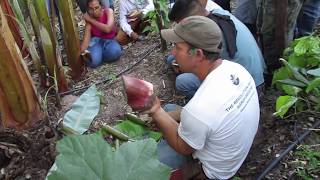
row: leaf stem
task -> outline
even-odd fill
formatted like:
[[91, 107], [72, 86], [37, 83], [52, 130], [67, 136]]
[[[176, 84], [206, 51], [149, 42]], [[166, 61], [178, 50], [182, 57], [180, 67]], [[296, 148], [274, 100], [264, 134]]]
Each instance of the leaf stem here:
[[146, 126], [146, 122], [142, 120], [135, 115], [130, 113], [127, 113], [124, 115], [125, 119], [126, 119], [137, 124], [141, 125]]
[[123, 133], [118, 130], [117, 130], [112, 127], [108, 125], [105, 125], [101, 127], [101, 129], [109, 134], [110, 134], [121, 140], [125, 141], [129, 141], [129, 136], [127, 136], [127, 135]]

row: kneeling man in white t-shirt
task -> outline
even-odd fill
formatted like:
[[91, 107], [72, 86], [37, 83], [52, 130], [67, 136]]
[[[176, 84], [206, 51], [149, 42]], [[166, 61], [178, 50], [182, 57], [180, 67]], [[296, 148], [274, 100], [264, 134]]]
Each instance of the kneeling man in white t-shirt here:
[[161, 108], [159, 99], [157, 99], [147, 112], [151, 115], [154, 121], [163, 134], [163, 136], [172, 149], [183, 155], [192, 155], [194, 159], [198, 159], [201, 164], [202, 170], [207, 179], [227, 179], [233, 176], [238, 170], [248, 154], [258, 127], [259, 119], [259, 103], [254, 81], [250, 74], [241, 65], [220, 58], [221, 44], [221, 32], [219, 27], [214, 21], [202, 16], [191, 16], [180, 21], [173, 29], [162, 30], [161, 34], [164, 39], [175, 44], [173, 53], [179, 66], [180, 71], [193, 73], [203, 82], [191, 100], [181, 110], [178, 114], [168, 113]]

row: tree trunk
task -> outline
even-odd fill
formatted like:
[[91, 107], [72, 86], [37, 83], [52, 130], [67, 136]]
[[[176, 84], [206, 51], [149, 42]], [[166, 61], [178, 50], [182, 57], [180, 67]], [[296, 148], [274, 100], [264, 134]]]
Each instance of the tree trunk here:
[[24, 129], [29, 127], [36, 123], [39, 119], [40, 120], [43, 114], [41, 111], [38, 97], [30, 75], [24, 62], [21, 55], [13, 36], [10, 30], [6, 19], [1, 7], [0, 8], [0, 113], [0, 119], [2, 123], [2, 126], [11, 128], [20, 129]]

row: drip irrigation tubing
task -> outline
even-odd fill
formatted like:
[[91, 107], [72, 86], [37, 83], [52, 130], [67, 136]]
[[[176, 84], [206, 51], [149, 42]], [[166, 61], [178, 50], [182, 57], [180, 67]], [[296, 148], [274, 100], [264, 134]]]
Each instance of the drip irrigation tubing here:
[[[291, 144], [286, 150], [281, 153], [279, 157], [275, 158], [265, 169], [257, 178], [257, 180], [260, 180], [264, 178], [269, 172], [271, 170], [283, 159], [286, 155], [287, 154], [292, 150], [296, 148], [296, 146], [300, 143], [310, 134], [312, 130], [308, 129], [310, 130], [306, 130], [302, 135], [298, 137], [298, 139]], [[313, 129], [317, 129], [320, 124], [320, 120], [319, 120], [310, 128]]]
[[[145, 54], [140, 57], [141, 58], [129, 67], [115, 75], [116, 78], [118, 78], [118, 77], [132, 69], [132, 68], [138, 64], [155, 49], [158, 47], [159, 47], [160, 43], [157, 43], [157, 44], [148, 49]], [[59, 93], [60, 96], [65, 95], [71, 94], [71, 93], [84, 90], [90, 87], [95, 84], [96, 85], [97, 85], [108, 82], [113, 80], [113, 78], [108, 78], [104, 80], [102, 80], [99, 82], [79, 88], [73, 89], [65, 92]]]

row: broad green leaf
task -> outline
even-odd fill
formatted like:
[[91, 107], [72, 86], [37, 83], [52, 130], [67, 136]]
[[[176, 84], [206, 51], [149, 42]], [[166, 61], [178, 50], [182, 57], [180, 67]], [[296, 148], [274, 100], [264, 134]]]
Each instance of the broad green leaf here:
[[[307, 86], [303, 83], [302, 82], [290, 79], [286, 79], [282, 80], [279, 80], [276, 82], [284, 84], [289, 85], [300, 87], [303, 88], [301, 87], [305, 87]], [[280, 87], [279, 89], [281, 89]]]
[[282, 85], [282, 88], [286, 94], [293, 96], [297, 96], [299, 92], [303, 91], [302, 90], [301, 88], [295, 86], [289, 85]]
[[285, 114], [286, 114], [290, 107], [292, 107], [298, 99], [297, 97], [289, 96], [281, 96], [277, 98], [276, 105], [276, 112], [273, 114], [282, 118], [283, 118]]
[[95, 117], [98, 113], [100, 108], [100, 100], [97, 94], [97, 91], [95, 85], [93, 85], [80, 96], [72, 106], [71, 110], [70, 110], [65, 114], [63, 122], [63, 126], [66, 126], [77, 132], [81, 134], [88, 130], [89, 127], [91, 123]]
[[291, 73], [292, 71], [293, 76], [299, 81], [302, 81], [300, 82], [307, 84], [305, 85], [309, 84], [309, 81], [302, 75], [300, 75], [302, 74], [298, 72], [298, 70], [285, 60], [284, 59], [280, 59], [285, 65], [288, 69]]
[[126, 120], [114, 126], [114, 128], [124, 133], [130, 137], [132, 139], [144, 139], [149, 137], [154, 139], [157, 141], [162, 137], [161, 133], [152, 131], [143, 126], [132, 122], [128, 120]]
[[[319, 46], [316, 48], [314, 48], [311, 50], [313, 54], [318, 55], [319, 57], [320, 53], [320, 47]], [[320, 42], [320, 39], [319, 40]]]
[[308, 93], [316, 88], [320, 87], [320, 77], [317, 78], [311, 81], [309, 85], [307, 86], [306, 91]]
[[285, 67], [283, 67], [279, 69], [274, 72], [272, 81], [272, 85], [274, 85], [278, 80], [289, 79], [287, 78], [291, 77], [292, 73], [288, 71], [289, 70]]
[[299, 56], [306, 53], [308, 49], [308, 47], [306, 43], [306, 37], [302, 37], [301, 39], [300, 37], [300, 40], [294, 48], [295, 55], [296, 54]]
[[143, 29], [143, 33], [146, 32], [151, 32], [152, 30], [153, 29], [149, 26], [147, 26]]
[[307, 74], [309, 74], [315, 76], [316, 76], [320, 77], [320, 68], [315, 69], [309, 70], [308, 69]]
[[307, 76], [307, 69], [305, 68], [300, 68], [300, 71], [302, 75]]
[[288, 47], [283, 51], [283, 55], [284, 59], [288, 59], [288, 58], [293, 52], [293, 48], [292, 47]]
[[294, 66], [299, 67], [306, 67], [307, 63], [304, 57], [302, 56], [297, 56], [296, 54], [292, 54], [288, 57], [288, 59], [289, 57], [288, 62]]
[[143, 140], [122, 144], [115, 152], [112, 147], [98, 134], [89, 135], [67, 136], [57, 143], [57, 147], [59, 154], [56, 160], [57, 170], [52, 172], [52, 174], [47, 178], [50, 180], [116, 180], [156, 180], [169, 179], [170, 172], [170, 168], [160, 162], [157, 158], [157, 145], [155, 141], [151, 139]]
[[311, 67], [315, 67], [319, 65], [320, 63], [320, 53], [318, 56], [314, 55], [306, 57], [306, 61], [309, 68]]

